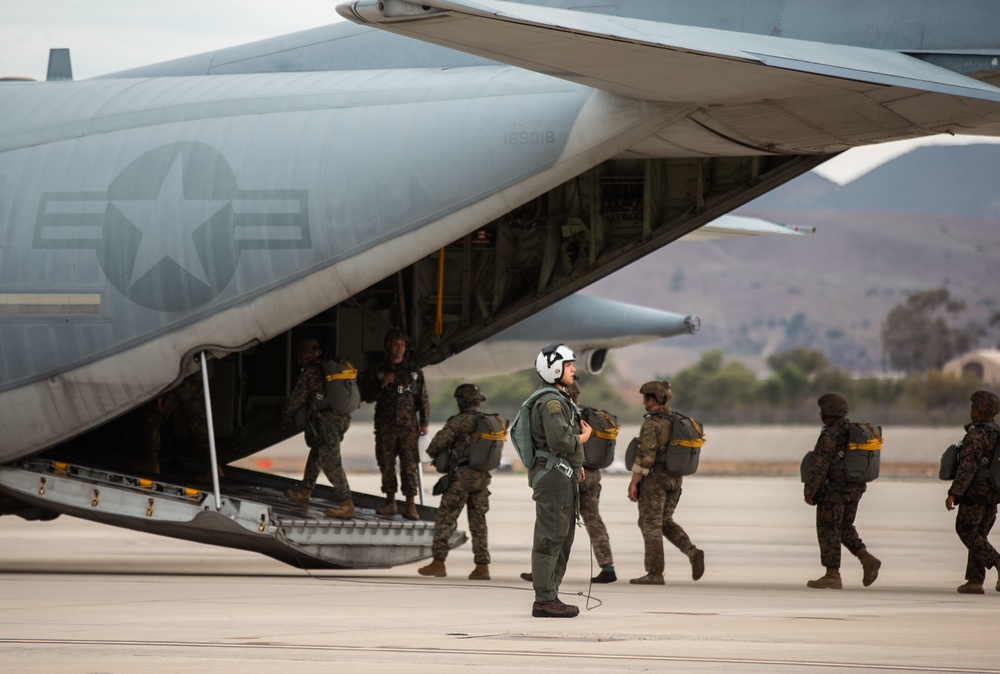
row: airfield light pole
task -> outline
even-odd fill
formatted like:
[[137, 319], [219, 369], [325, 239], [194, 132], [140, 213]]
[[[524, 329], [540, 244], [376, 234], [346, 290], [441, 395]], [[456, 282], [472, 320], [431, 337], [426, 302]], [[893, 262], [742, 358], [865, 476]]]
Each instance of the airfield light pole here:
[[201, 371], [208, 429], [209, 449], [215, 503], [217, 511], [221, 509], [221, 498], [216, 450], [212, 407], [210, 397], [210, 391], [208, 377], [207, 359], [204, 351], [200, 353], [201, 361]]

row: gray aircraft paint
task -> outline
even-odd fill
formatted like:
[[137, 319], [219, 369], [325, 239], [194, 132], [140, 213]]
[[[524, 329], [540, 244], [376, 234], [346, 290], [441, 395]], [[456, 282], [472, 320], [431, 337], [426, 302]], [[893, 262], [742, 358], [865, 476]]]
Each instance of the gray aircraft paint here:
[[[71, 90], [49, 90], [60, 104], [36, 121], [29, 134], [16, 133], [52, 85], [16, 84], [0, 88], [0, 103], [12, 111], [0, 128], [0, 203], [8, 203], [0, 221], [0, 290], [10, 302], [18, 292], [36, 299], [51, 288], [61, 296], [70, 287], [99, 298], [97, 315], [0, 314], [0, 339], [8, 356], [0, 360], [0, 427], [8, 428], [0, 460], [15, 459], [74, 435], [149, 398], [180, 376], [176, 364], [199, 343], [223, 351], [266, 340], [504, 213], [512, 202], [523, 202], [667, 124], [670, 118], [653, 106], [616, 99], [585, 88], [500, 67], [456, 71], [333, 73], [292, 76], [271, 75], [195, 78], [72, 83]], [[192, 212], [205, 222], [176, 223], [180, 230], [145, 230], [169, 235], [141, 255], [143, 229], [128, 218], [179, 214], [185, 201], [198, 202]], [[241, 205], [255, 198], [266, 236], [244, 240]], [[184, 177], [184, 166], [198, 158], [195, 181]], [[175, 283], [197, 291], [193, 298], [181, 300]], [[380, 96], [381, 86], [395, 82], [395, 90]], [[44, 416], [44, 423], [23, 423], [35, 415]], [[176, 199], [154, 199], [171, 189]], [[143, 177], [134, 168], [154, 168]]]

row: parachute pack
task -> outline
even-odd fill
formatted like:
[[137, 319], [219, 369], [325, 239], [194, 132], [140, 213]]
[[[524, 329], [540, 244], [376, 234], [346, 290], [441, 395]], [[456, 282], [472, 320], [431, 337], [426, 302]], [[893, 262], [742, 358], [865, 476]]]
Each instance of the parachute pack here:
[[951, 481], [955, 479], [959, 462], [959, 455], [961, 448], [961, 441], [957, 444], [952, 444], [946, 449], [942, 455], [939, 470], [939, 479], [946, 481]]
[[584, 406], [581, 410], [581, 418], [589, 424], [593, 430], [591, 436], [584, 445], [585, 457], [584, 468], [588, 470], [607, 468], [614, 461], [616, 442], [620, 427], [616, 416], [606, 411]]
[[503, 447], [507, 439], [507, 420], [499, 415], [490, 413], [474, 412], [477, 416], [477, 426], [471, 435], [457, 441], [450, 449], [437, 453], [434, 460], [435, 469], [440, 473], [449, 473], [453, 461], [457, 467], [467, 465], [471, 468], [485, 472], [491, 472], [500, 466]]
[[[866, 423], [848, 422], [848, 449], [838, 451], [833, 460], [830, 471], [843, 471], [846, 481], [850, 483], [868, 483], [878, 478], [883, 440], [881, 427]], [[815, 456], [812, 450], [805, 454], [800, 465], [800, 478], [803, 483], [807, 482]]]
[[[523, 403], [510, 427], [510, 436], [518, 456], [525, 467], [530, 469], [534, 465], [537, 455], [547, 459], [545, 470], [536, 473], [532, 487], [551, 469], [555, 468], [572, 481], [574, 472], [572, 466], [563, 458], [546, 451], [536, 452], [531, 436], [531, 410], [538, 399], [547, 394], [556, 394], [561, 401], [566, 397], [558, 388], [545, 386], [539, 389], [530, 395], [528, 399]], [[572, 404], [574, 416], [579, 413], [578, 408]], [[570, 423], [575, 423], [575, 417]]]
[[879, 477], [880, 461], [883, 441], [881, 427], [865, 423], [850, 422], [848, 430], [848, 448], [839, 452], [834, 462], [834, 470], [838, 469], [841, 463], [848, 483], [867, 483], [873, 481]]
[[[939, 471], [939, 479], [944, 480], [955, 480], [960, 459], [962, 443], [949, 446], [942, 455]], [[1000, 434], [994, 433], [996, 440], [987, 465], [982, 466], [980, 470], [987, 475], [994, 491], [1000, 492]], [[986, 428], [994, 428], [992, 425]]]
[[347, 415], [352, 413], [360, 407], [361, 401], [359, 389], [357, 383], [357, 371], [350, 362], [342, 359], [324, 359], [321, 364], [323, 369], [325, 386], [322, 394], [317, 393], [316, 398], [313, 402], [312, 409], [317, 411], [327, 409], [338, 415]]
[[[695, 474], [699, 464], [701, 448], [705, 441], [702, 425], [689, 417], [675, 412], [669, 413], [655, 413], [671, 419], [671, 437], [666, 446], [658, 448], [656, 463], [664, 464], [668, 473], [678, 476], [687, 476]], [[639, 438], [634, 438], [626, 451], [625, 462], [627, 469], [632, 470], [639, 442]]]

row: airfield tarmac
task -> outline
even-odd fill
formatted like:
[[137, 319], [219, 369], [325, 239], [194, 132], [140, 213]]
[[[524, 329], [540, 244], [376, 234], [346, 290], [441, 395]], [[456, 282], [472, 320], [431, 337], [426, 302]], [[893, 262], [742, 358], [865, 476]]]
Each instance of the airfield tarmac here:
[[[450, 553], [447, 579], [426, 579], [415, 573], [420, 563], [384, 570], [306, 572], [258, 555], [142, 534], [64, 517], [34, 524], [11, 517], [0, 518], [0, 660], [3, 672], [439, 672], [578, 671], [777, 672], [865, 671], [904, 672], [1000, 672], [1000, 599], [990, 570], [986, 596], [957, 595], [964, 571], [965, 552], [953, 531], [954, 515], [944, 510], [945, 484], [929, 478], [879, 479], [862, 501], [857, 527], [870, 550], [884, 562], [879, 579], [871, 588], [862, 588], [860, 564], [845, 551], [843, 591], [809, 590], [804, 582], [822, 574], [813, 524], [814, 510], [803, 503], [797, 477], [694, 477], [687, 479], [676, 518], [706, 555], [706, 574], [693, 583], [687, 559], [666, 543], [666, 587], [632, 587], [626, 580], [644, 574], [635, 506], [625, 499], [628, 475], [605, 475], [601, 508], [611, 536], [619, 582], [587, 587], [594, 574], [586, 532], [579, 530], [563, 588], [563, 600], [581, 606], [580, 617], [566, 620], [530, 618], [533, 590], [517, 576], [529, 568], [533, 507], [524, 474], [495, 475], [489, 516], [492, 581], [467, 581], [474, 564], [468, 543]], [[378, 493], [378, 475], [354, 472], [349, 476], [354, 490]]]

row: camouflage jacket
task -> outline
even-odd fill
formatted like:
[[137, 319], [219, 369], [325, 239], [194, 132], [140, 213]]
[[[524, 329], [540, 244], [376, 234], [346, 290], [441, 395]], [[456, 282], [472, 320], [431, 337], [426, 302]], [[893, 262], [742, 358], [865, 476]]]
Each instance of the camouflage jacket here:
[[[987, 468], [992, 457], [1000, 432], [995, 423], [991, 422], [975, 422], [965, 426], [966, 434], [962, 440], [956, 476], [948, 490], [948, 494], [960, 499], [967, 494], [968, 490], [976, 481], [977, 473], [982, 469]], [[986, 483], [986, 488], [978, 488], [984, 493], [979, 495], [987, 497], [991, 496], [992, 489], [988, 487], [988, 480], [981, 480]]]
[[657, 462], [659, 449], [664, 446], [670, 441], [672, 430], [672, 420], [669, 415], [673, 412], [669, 406], [664, 406], [663, 410], [647, 413], [641, 426], [639, 434], [639, 440], [632, 472], [647, 476]]
[[[374, 418], [375, 424], [388, 423], [400, 426], [417, 427], [427, 426], [429, 415], [429, 400], [422, 371], [418, 368], [410, 366], [409, 361], [405, 359], [396, 365], [386, 360], [368, 371], [360, 384], [360, 393], [365, 402], [376, 404]], [[393, 371], [396, 375], [395, 382], [383, 388], [381, 382], [382, 376]]]
[[824, 425], [813, 451], [814, 455], [811, 469], [804, 484], [804, 494], [806, 498], [813, 499], [819, 492], [824, 483], [830, 479], [843, 481], [843, 476], [831, 475], [830, 470], [838, 453], [842, 450], [846, 451], [849, 437], [849, 420], [845, 417], [828, 425]]
[[532, 442], [536, 450], [549, 451], [566, 459], [578, 475], [585, 458], [583, 444], [578, 440], [581, 432], [580, 417], [578, 409], [565, 392], [543, 394], [535, 402], [531, 410], [530, 422]]
[[427, 453], [432, 459], [443, 451], [447, 451], [458, 443], [463, 443], [475, 430], [478, 424], [478, 406], [468, 408], [464, 411], [449, 418], [442, 429], [435, 434], [427, 449]]

